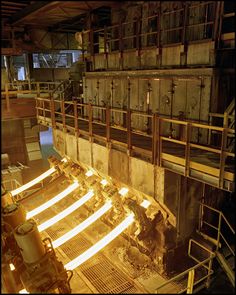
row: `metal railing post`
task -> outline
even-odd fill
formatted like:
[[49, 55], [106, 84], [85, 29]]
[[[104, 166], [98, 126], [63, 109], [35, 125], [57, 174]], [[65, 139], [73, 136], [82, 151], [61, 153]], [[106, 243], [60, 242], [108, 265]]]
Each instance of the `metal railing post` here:
[[131, 111], [129, 108], [127, 111], [127, 151], [129, 155], [130, 157], [131, 155], [132, 146], [131, 139]]
[[152, 164], [156, 165], [157, 159], [157, 113], [154, 113], [152, 119], [152, 130], [153, 128], [152, 133]]
[[6, 83], [5, 86], [5, 91], [6, 103], [7, 111], [11, 110], [10, 109], [10, 103], [9, 94], [9, 90], [8, 83]]
[[92, 126], [93, 115], [92, 110], [92, 106], [89, 102], [88, 106], [88, 110], [89, 124], [89, 132], [90, 140], [92, 140], [93, 133]]
[[110, 141], [110, 118], [111, 114], [110, 112], [110, 108], [108, 105], [106, 108], [106, 139], [108, 144]]
[[62, 117], [63, 129], [66, 130], [66, 126], [65, 113], [65, 109], [64, 100], [62, 100], [61, 103], [61, 111]]
[[193, 292], [194, 279], [195, 271], [194, 269], [193, 269], [189, 271], [188, 276], [187, 289], [186, 293], [188, 294], [192, 294]]
[[77, 137], [78, 133], [78, 115], [77, 102], [75, 99], [73, 103], [74, 105], [74, 120], [75, 134]]
[[206, 288], [208, 289], [210, 286], [210, 278], [212, 267], [213, 259], [214, 257], [211, 253], [210, 257], [212, 258], [209, 262], [208, 276], [206, 282]]
[[55, 103], [53, 98], [51, 96], [50, 102], [51, 116], [52, 123], [52, 127], [55, 128], [56, 127], [55, 118]]
[[219, 170], [220, 168], [219, 177], [219, 188], [223, 188], [224, 177], [225, 161], [225, 151], [227, 139], [227, 135], [228, 131], [227, 128], [224, 128], [222, 132], [221, 148], [220, 161], [220, 165]]
[[217, 246], [216, 248], [217, 252], [220, 246], [220, 242], [221, 230], [221, 222], [222, 218], [221, 213], [220, 211], [219, 216], [218, 228], [217, 239]]

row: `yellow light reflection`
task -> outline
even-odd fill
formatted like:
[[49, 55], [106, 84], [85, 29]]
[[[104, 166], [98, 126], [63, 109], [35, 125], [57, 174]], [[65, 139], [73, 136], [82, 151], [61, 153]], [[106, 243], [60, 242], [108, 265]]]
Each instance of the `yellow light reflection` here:
[[90, 191], [80, 199], [64, 210], [55, 216], [46, 221], [40, 225], [38, 227], [39, 232], [40, 232], [46, 229], [62, 219], [70, 214], [81, 206], [91, 198], [94, 194], [94, 193], [92, 190]]
[[151, 203], [151, 202], [147, 200], [143, 200], [143, 202], [139, 205], [147, 209]]
[[29, 292], [25, 289], [23, 289], [18, 292], [21, 294], [29, 294]]
[[74, 269], [86, 261], [111, 242], [113, 240], [127, 228], [134, 220], [134, 214], [132, 213], [130, 214], [129, 214], [127, 218], [126, 218], [116, 227], [107, 235], [87, 250], [76, 258], [65, 265], [65, 269], [69, 270], [73, 270]]
[[102, 207], [89, 217], [80, 224], [74, 228], [70, 231], [63, 235], [63, 236], [52, 242], [54, 249], [60, 246], [78, 234], [94, 222], [108, 211], [112, 206], [112, 202], [111, 201], [107, 201]]
[[31, 211], [27, 213], [26, 217], [27, 219], [31, 218], [36, 215], [40, 213], [56, 203], [57, 202], [61, 200], [72, 192], [77, 188], [78, 188], [79, 184], [78, 182], [74, 182], [73, 184], [68, 187], [63, 191], [57, 195], [47, 202], [38, 207]]
[[100, 183], [105, 186], [109, 183], [108, 182], [106, 179], [103, 179], [103, 181], [102, 179]]
[[68, 162], [67, 158], [63, 158], [61, 161], [65, 163]]
[[124, 196], [128, 193], [129, 189], [124, 187], [119, 190], [119, 195], [120, 193], [123, 197]]
[[87, 171], [85, 175], [88, 177], [92, 176], [94, 174], [92, 170], [88, 170], [90, 171]]
[[15, 268], [14, 264], [11, 263], [9, 264], [11, 271], [15, 270]]
[[16, 195], [22, 192], [27, 189], [36, 184], [50, 175], [57, 170], [53, 167], [51, 168], [42, 174], [38, 176], [38, 177], [27, 183], [16, 189], [11, 191], [11, 195], [14, 197]]

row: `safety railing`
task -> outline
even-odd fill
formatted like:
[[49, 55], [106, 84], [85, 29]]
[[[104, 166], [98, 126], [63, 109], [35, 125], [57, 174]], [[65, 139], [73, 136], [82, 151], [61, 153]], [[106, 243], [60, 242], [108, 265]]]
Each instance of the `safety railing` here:
[[222, 212], [210, 206], [203, 203], [201, 203], [200, 206], [199, 223], [199, 227], [198, 231], [204, 234], [206, 238], [208, 237], [215, 245], [217, 250], [224, 247], [228, 248], [228, 249], [233, 256], [235, 256], [235, 251], [232, 247], [232, 240], [234, 244], [235, 238], [235, 231], [232, 226], [226, 218]]
[[205, 287], [209, 287], [210, 283], [210, 279], [213, 273], [212, 267], [212, 263], [215, 256], [215, 253], [211, 251], [207, 248], [196, 241], [190, 238], [189, 243], [188, 252], [188, 256], [197, 264], [172, 278], [159, 286], [155, 289], [155, 294], [168, 294], [172, 293], [177, 294], [185, 293], [189, 294], [193, 293], [193, 289], [195, 288], [195, 292], [200, 290]]
[[[41, 123], [49, 124], [55, 127], [63, 129], [76, 135], [84, 134], [93, 137], [97, 137], [108, 143], [117, 143], [125, 146], [132, 156], [143, 157], [152, 163], [191, 178], [199, 179], [203, 173], [210, 179], [205, 182], [214, 186], [231, 191], [233, 190], [232, 184], [234, 183], [234, 166], [225, 162], [226, 156], [234, 159], [235, 154], [227, 151], [225, 143], [229, 136], [235, 136], [235, 130], [227, 128], [194, 122], [167, 118], [154, 113], [145, 113], [130, 109], [126, 110], [107, 106], [105, 107], [77, 102], [77, 100], [71, 101], [63, 101], [41, 98], [36, 98], [36, 103], [37, 117]], [[212, 130], [217, 130], [221, 135], [221, 142], [217, 145], [207, 145], [208, 132]]]
[[5, 85], [5, 89], [1, 91], [1, 98], [3, 102], [5, 101], [7, 110], [10, 110], [10, 106], [12, 101], [11, 97], [16, 98], [20, 94], [32, 94], [39, 97], [41, 93], [48, 93], [49, 96], [59, 84], [61, 82], [39, 82], [17, 81], [13, 83], [6, 83]]
[[2, 183], [3, 187], [8, 191], [14, 190], [15, 189], [21, 186], [21, 184], [15, 179], [6, 179], [8, 180], [3, 180]]
[[219, 18], [218, 9], [219, 3], [212, 1], [207, 1], [196, 4], [187, 2], [178, 8], [163, 10], [163, 4], [160, 5], [157, 12], [150, 16], [121, 23], [117, 23], [107, 27], [94, 30], [93, 29], [82, 32], [82, 49], [91, 55], [102, 53], [108, 53], [119, 50], [121, 53], [126, 50], [134, 49], [139, 51], [144, 48], [156, 46], [157, 47], [166, 46], [176, 44], [187, 44], [208, 39], [214, 40], [216, 28], [215, 26]]

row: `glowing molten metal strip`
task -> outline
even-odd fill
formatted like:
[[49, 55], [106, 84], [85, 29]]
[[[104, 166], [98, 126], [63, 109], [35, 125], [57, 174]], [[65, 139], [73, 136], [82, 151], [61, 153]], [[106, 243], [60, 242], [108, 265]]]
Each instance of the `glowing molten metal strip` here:
[[22, 192], [27, 189], [36, 184], [50, 175], [55, 171], [57, 170], [53, 167], [51, 168], [36, 178], [29, 182], [16, 189], [12, 191], [11, 190], [11, 194], [13, 197], [18, 194]]
[[147, 200], [143, 200], [143, 202], [139, 205], [147, 209], [151, 203], [149, 203], [151, 202]]
[[126, 218], [116, 227], [108, 234], [103, 238], [83, 253], [76, 258], [65, 265], [65, 269], [69, 270], [73, 270], [74, 269], [86, 261], [111, 242], [113, 240], [127, 228], [134, 220], [134, 214], [132, 213]]
[[36, 215], [40, 213], [56, 203], [57, 202], [61, 200], [76, 189], [77, 187], [78, 189], [79, 184], [80, 183], [76, 182], [74, 183], [68, 187], [63, 191], [57, 195], [47, 202], [38, 207], [33, 210], [29, 212], [28, 212], [26, 217], [27, 219], [31, 218]]
[[70, 206], [63, 211], [58, 214], [50, 219], [46, 221], [40, 225], [38, 227], [39, 232], [40, 232], [46, 229], [62, 219], [70, 214], [81, 206], [91, 198], [94, 194], [94, 192], [92, 191], [90, 191], [80, 199]]
[[112, 202], [110, 201], [108, 201], [97, 211], [85, 220], [80, 224], [74, 228], [70, 231], [63, 235], [63, 236], [52, 242], [54, 248], [56, 248], [59, 246], [60, 246], [69, 240], [82, 231], [94, 222], [108, 211], [112, 206]]

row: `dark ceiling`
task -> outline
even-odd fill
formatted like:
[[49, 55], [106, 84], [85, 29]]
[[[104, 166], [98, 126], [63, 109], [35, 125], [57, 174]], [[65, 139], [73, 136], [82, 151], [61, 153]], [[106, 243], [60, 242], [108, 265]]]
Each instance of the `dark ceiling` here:
[[29, 27], [49, 29], [49, 30], [54, 31], [74, 32], [83, 29], [88, 13], [91, 12], [95, 15], [97, 15], [97, 20], [103, 25], [109, 25], [110, 17], [110, 11], [112, 7], [119, 7], [122, 1], [17, 1], [1, 1], [1, 13], [2, 25], [8, 25], [12, 27], [23, 27], [27, 26]]

